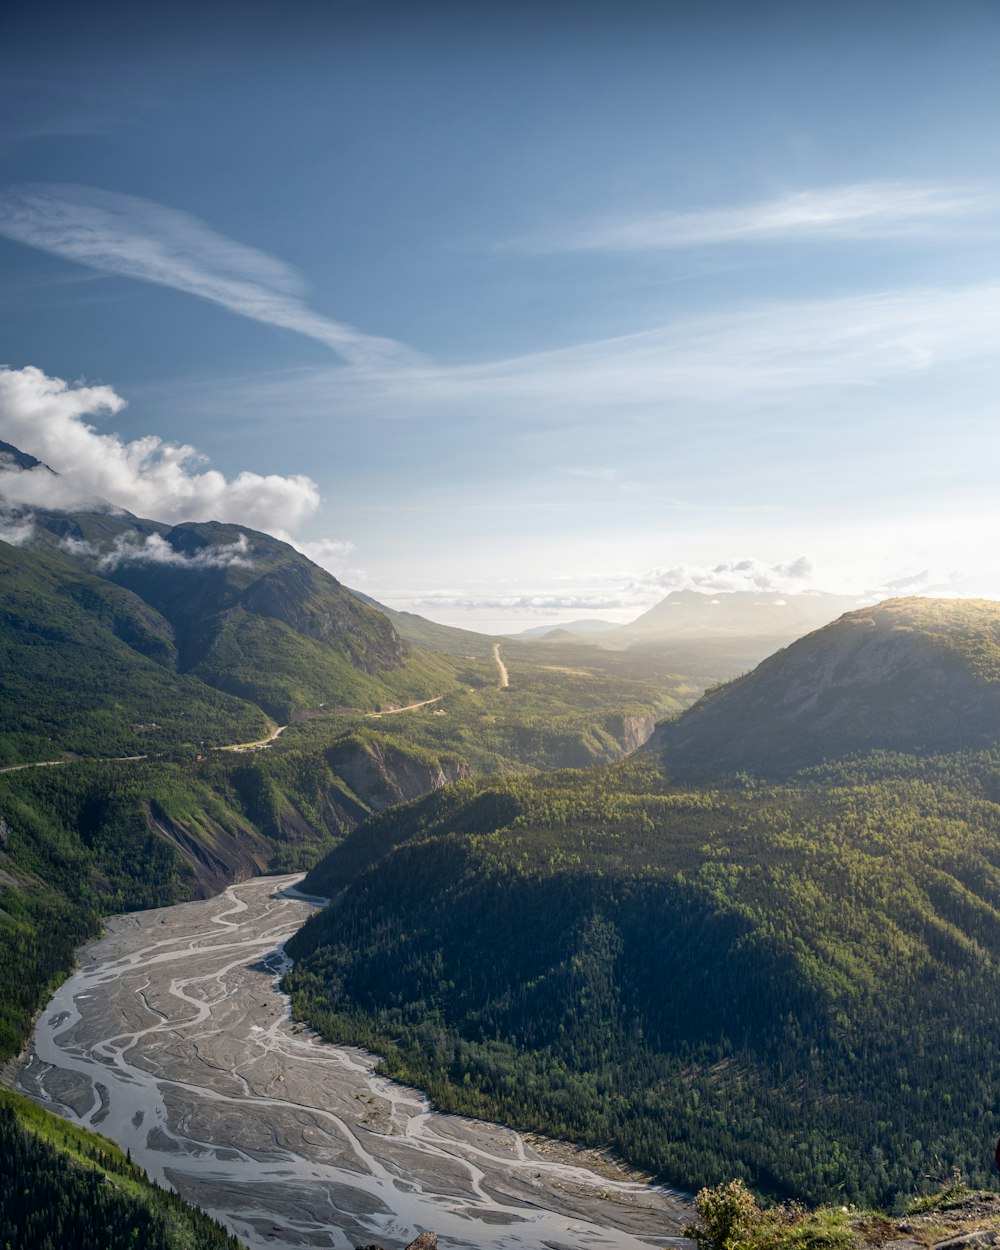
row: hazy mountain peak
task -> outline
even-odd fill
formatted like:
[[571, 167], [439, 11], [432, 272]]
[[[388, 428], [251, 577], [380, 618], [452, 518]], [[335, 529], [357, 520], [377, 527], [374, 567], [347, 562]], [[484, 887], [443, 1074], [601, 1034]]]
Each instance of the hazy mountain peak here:
[[768, 590], [736, 591], [702, 591], [686, 588], [672, 591], [631, 623], [618, 629], [609, 639], [625, 645], [635, 642], [647, 644], [686, 638], [721, 637], [764, 637], [779, 642], [793, 639], [834, 619], [844, 612], [861, 606], [861, 598], [814, 591], [793, 593]]
[[677, 720], [659, 726], [650, 744], [672, 771], [703, 775], [739, 770], [771, 774], [837, 757], [877, 749], [935, 751], [991, 745], [1000, 733], [1000, 603], [987, 600], [941, 600], [906, 597], [848, 613], [770, 657], [750, 673], [709, 693]]

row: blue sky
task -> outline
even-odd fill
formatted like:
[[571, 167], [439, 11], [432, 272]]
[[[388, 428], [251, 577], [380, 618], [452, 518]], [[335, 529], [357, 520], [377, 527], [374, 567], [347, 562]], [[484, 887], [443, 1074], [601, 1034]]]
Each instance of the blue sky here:
[[171, 519], [212, 513], [287, 535], [353, 586], [434, 618], [494, 630], [594, 614], [623, 621], [677, 586], [874, 591], [910, 588], [999, 595], [996, 408], [1000, 384], [1000, 11], [962, 0], [954, 4], [791, 4], [219, 5], [152, 15], [100, 5], [6, 18], [0, 48], [0, 360], [10, 368], [0, 392], [0, 434], [134, 511]]

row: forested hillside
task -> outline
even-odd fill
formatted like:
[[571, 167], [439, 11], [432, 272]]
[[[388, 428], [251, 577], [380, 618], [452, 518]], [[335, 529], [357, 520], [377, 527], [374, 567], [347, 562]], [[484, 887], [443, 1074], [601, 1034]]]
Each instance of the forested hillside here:
[[298, 963], [288, 978], [296, 1011], [333, 1039], [366, 1043], [387, 1056], [387, 1071], [430, 1090], [437, 1104], [603, 1145], [687, 1188], [739, 1175], [780, 1196], [890, 1203], [943, 1165], [985, 1182], [997, 1133], [1000, 1058], [988, 1043], [1000, 1018], [1000, 810], [996, 753], [929, 759], [885, 756], [801, 776], [780, 787], [746, 784], [688, 791], [669, 786], [650, 758], [604, 771], [455, 787], [364, 825], [307, 878], [306, 887], [340, 897], [296, 936], [289, 948]]
[[[331, 576], [285, 543], [245, 527], [212, 523], [166, 526], [131, 516], [103, 513], [34, 513], [35, 541], [20, 551], [27, 575], [44, 549], [59, 563], [61, 576], [87, 581], [86, 596], [57, 585], [56, 592], [105, 618], [111, 615], [100, 599], [125, 601], [144, 613], [145, 634], [128, 624], [118, 633], [129, 645], [167, 669], [185, 675], [192, 689], [201, 686], [235, 696], [280, 721], [326, 708], [375, 709], [430, 697], [458, 687], [454, 666], [408, 646], [384, 615], [360, 600]], [[155, 646], [145, 635], [155, 634]]]
[[[54, 767], [26, 768], [0, 774], [0, 1060], [16, 1054], [28, 1036], [33, 1016], [72, 965], [75, 947], [98, 934], [102, 916], [110, 912], [170, 903], [217, 891], [233, 880], [260, 872], [306, 867], [371, 813], [479, 770], [525, 769], [572, 751], [580, 758], [615, 758], [627, 748], [627, 716], [615, 706], [605, 707], [595, 679], [591, 705], [575, 710], [541, 674], [533, 692], [527, 667], [518, 667], [521, 689], [508, 700], [495, 684], [444, 700], [444, 716], [436, 715], [437, 705], [391, 717], [316, 718], [291, 727], [265, 751], [197, 751], [179, 746], [155, 759], [114, 761], [74, 760]], [[210, 1226], [173, 1236], [180, 1215], [119, 1192], [66, 1158], [61, 1135], [53, 1134], [51, 1151], [0, 1127], [4, 1176], [18, 1176], [18, 1188], [0, 1199], [24, 1245], [128, 1246], [137, 1229], [144, 1245], [212, 1247], [229, 1243]], [[635, 714], [643, 727], [662, 698], [649, 688], [650, 701]], [[688, 688], [678, 682], [678, 703]]]
[[[19, 548], [0, 542], [0, 1032], [0, 1057], [22, 1045], [34, 1011], [107, 912], [173, 903], [256, 873], [307, 867], [368, 815], [472, 774], [600, 763], [619, 758], [647, 739], [656, 716], [683, 709], [709, 681], [732, 670], [726, 662], [690, 656], [686, 663], [578, 651], [570, 668], [545, 647], [517, 649], [510, 687], [501, 689], [491, 640], [424, 623], [446, 652], [426, 652], [401, 639], [387, 618], [285, 544], [241, 527], [214, 525], [163, 526], [106, 508], [86, 513], [34, 513], [32, 540]], [[273, 731], [273, 716], [292, 720], [264, 751], [220, 750], [265, 739]]]
[[[993, 669], [996, 605], [917, 602], [854, 613], [794, 646], [659, 729], [650, 749], [612, 769], [464, 784], [366, 823], [310, 873], [308, 887], [338, 900], [297, 934], [290, 948], [298, 962], [287, 980], [299, 1012], [332, 1038], [361, 1041], [386, 1054], [388, 1070], [430, 1090], [440, 1105], [612, 1146], [630, 1160], [689, 1188], [740, 1175], [766, 1191], [805, 1198], [893, 1203], [930, 1173], [955, 1166], [981, 1183], [988, 1177], [1000, 1113], [1000, 1061], [987, 1043], [1000, 1021], [1000, 728]], [[776, 782], [747, 771], [764, 756], [760, 744], [775, 743]], [[676, 774], [709, 772], [715, 751], [722, 762], [717, 780], [682, 784]], [[907, 724], [914, 740], [940, 749], [892, 752]], [[826, 762], [793, 772], [791, 748]], [[818, 676], [810, 699], [804, 672]]]
[[213, 1220], [175, 1195], [154, 1186], [111, 1142], [45, 1112], [27, 1100], [0, 1089], [0, 1203], [0, 1225], [4, 1247], [22, 1247], [27, 1250], [137, 1250], [240, 1250], [242, 1243]]
[[[500, 642], [397, 615], [400, 628], [286, 545], [236, 526], [159, 524], [107, 511], [38, 516], [35, 542], [19, 549], [0, 543], [2, 688], [0, 811], [0, 1057], [18, 1051], [38, 1007], [107, 912], [173, 903], [261, 871], [314, 867], [307, 888], [338, 899], [292, 942], [295, 1008], [329, 1036], [381, 1049], [390, 1071], [427, 1088], [442, 1105], [592, 1142], [689, 1188], [741, 1175], [763, 1190], [802, 1198], [892, 1202], [941, 1161], [981, 1180], [999, 1109], [1000, 1065], [981, 1046], [1000, 1018], [1000, 878], [998, 769], [1000, 613], [995, 604], [898, 601], [849, 614], [693, 704], [702, 690], [740, 667], [740, 646], [730, 640], [614, 652], [580, 642]], [[665, 715], [646, 752], [608, 768], [642, 746]], [[226, 750], [270, 736], [266, 748]]]
[[33, 760], [59, 759], [64, 753], [109, 756], [135, 754], [184, 742], [223, 743], [257, 738], [267, 731], [268, 719], [263, 710], [213, 688], [173, 668], [174, 644], [169, 625], [135, 594], [94, 576], [65, 554], [0, 545], [0, 766]]

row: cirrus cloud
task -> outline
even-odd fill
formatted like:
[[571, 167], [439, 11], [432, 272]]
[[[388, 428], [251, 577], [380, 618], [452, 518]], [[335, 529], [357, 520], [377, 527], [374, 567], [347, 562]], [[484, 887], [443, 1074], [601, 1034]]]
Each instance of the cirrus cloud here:
[[350, 365], [363, 368], [415, 362], [417, 354], [393, 340], [370, 335], [315, 311], [304, 302], [302, 280], [292, 268], [262, 252], [221, 235], [190, 214], [137, 197], [71, 184], [25, 184], [0, 190], [0, 235], [104, 272], [165, 286], [200, 297], [243, 316], [321, 341]]
[[872, 181], [796, 192], [747, 204], [685, 212], [665, 211], [597, 219], [525, 236], [503, 246], [537, 253], [586, 252], [646, 252], [722, 244], [782, 242], [828, 239], [880, 239], [930, 234], [951, 228], [958, 222], [995, 211], [999, 201], [995, 192], [971, 187], [940, 185], [901, 181]]

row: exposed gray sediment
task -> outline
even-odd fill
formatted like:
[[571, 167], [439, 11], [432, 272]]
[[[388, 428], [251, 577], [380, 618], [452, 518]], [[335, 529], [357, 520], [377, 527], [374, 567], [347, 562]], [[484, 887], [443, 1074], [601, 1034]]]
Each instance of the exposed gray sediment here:
[[684, 1195], [579, 1165], [569, 1153], [500, 1126], [432, 1112], [422, 1094], [375, 1075], [373, 1057], [357, 1049], [329, 1046], [293, 1024], [275, 979], [283, 961], [282, 945], [317, 905], [294, 891], [295, 877], [256, 879], [230, 888], [215, 899], [113, 918], [104, 937], [83, 952], [78, 972], [60, 988], [42, 1015], [15, 1083], [22, 1092], [114, 1139], [153, 1176], [221, 1219], [254, 1247], [311, 1246], [343, 1249], [374, 1240], [394, 1250], [427, 1228], [438, 1232], [442, 1247], [511, 1250], [552, 1248], [639, 1250], [666, 1244], [693, 1215]]

